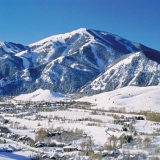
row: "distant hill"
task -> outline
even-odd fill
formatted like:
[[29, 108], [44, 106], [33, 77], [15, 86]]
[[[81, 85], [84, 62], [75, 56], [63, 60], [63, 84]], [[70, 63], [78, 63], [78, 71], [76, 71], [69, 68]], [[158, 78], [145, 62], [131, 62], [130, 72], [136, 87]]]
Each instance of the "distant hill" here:
[[117, 89], [113, 91], [107, 92], [102, 93], [91, 96], [86, 96], [80, 99], [78, 99], [78, 101], [82, 101], [89, 102], [95, 104], [94, 108], [99, 108], [107, 110], [112, 109], [117, 109], [121, 110], [125, 108], [126, 111], [136, 111], [138, 112], [142, 110], [143, 111], [150, 111], [148, 110], [155, 111], [160, 111], [160, 106], [159, 108], [160, 101], [159, 97], [160, 91], [160, 86], [139, 87], [135, 86], [128, 86], [126, 87]]
[[26, 94], [22, 94], [14, 98], [15, 100], [30, 101], [57, 101], [62, 100], [70, 98], [69, 97], [63, 94], [52, 92], [48, 90], [46, 90], [39, 89], [31, 93]]

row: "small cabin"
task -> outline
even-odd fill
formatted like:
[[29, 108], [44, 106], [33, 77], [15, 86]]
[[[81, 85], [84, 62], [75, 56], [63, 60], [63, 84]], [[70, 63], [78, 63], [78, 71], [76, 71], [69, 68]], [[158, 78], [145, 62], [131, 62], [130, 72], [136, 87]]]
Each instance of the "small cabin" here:
[[63, 148], [56, 148], [56, 152], [61, 153], [63, 153]]
[[64, 152], [69, 152], [78, 151], [77, 147], [71, 146], [65, 146], [64, 148], [63, 146]]
[[47, 146], [45, 142], [39, 142], [39, 141], [34, 144], [34, 145], [36, 148], [41, 147]]
[[54, 159], [55, 160], [60, 159], [64, 156], [56, 152], [51, 156], [50, 155], [50, 159]]
[[47, 154], [46, 154], [42, 155], [43, 160], [44, 159], [47, 159], [51, 157]]

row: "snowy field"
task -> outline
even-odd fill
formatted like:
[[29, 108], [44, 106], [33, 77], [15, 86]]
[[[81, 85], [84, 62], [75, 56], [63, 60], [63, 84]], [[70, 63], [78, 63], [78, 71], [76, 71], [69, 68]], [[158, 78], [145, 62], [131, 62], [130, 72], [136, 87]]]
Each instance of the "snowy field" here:
[[[124, 125], [115, 123], [115, 120], [117, 120], [116, 116], [120, 117], [119, 119], [123, 121], [126, 118], [121, 119], [121, 117], [124, 117], [132, 119], [134, 117], [138, 115], [135, 114], [110, 112], [106, 111], [113, 107], [117, 108], [121, 108], [125, 107], [126, 111], [136, 111], [145, 110], [160, 111], [160, 106], [159, 108], [160, 101], [159, 97], [160, 89], [160, 85], [155, 87], [127, 87], [113, 91], [99, 94], [97, 95], [84, 97], [75, 101], [88, 102], [95, 104], [87, 108], [81, 107], [74, 108], [73, 106], [68, 108], [63, 109], [57, 108], [51, 111], [47, 111], [37, 110], [33, 115], [30, 109], [36, 109], [31, 107], [27, 110], [20, 112], [21, 108], [20, 107], [17, 114], [8, 113], [3, 111], [0, 115], [1, 117], [0, 126], [4, 126], [8, 128], [11, 132], [20, 136], [27, 136], [31, 138], [36, 142], [36, 132], [40, 129], [50, 129], [55, 130], [58, 128], [65, 131], [74, 130], [77, 128], [83, 130], [84, 135], [85, 134], [93, 140], [96, 146], [104, 146], [109, 143], [109, 138], [114, 135], [119, 138], [124, 134], [127, 135], [133, 135], [133, 132], [123, 130]], [[134, 138], [135, 143], [132, 144], [132, 148], [129, 152], [133, 154], [136, 153], [145, 152], [146, 156], [151, 156], [150, 152], [149, 150], [145, 151], [137, 148], [137, 138], [139, 135], [143, 141], [148, 134], [150, 138], [150, 143], [151, 147], [160, 145], [160, 135], [151, 135], [158, 132], [155, 131], [160, 130], [160, 123], [156, 123], [145, 119], [143, 120], [136, 120], [132, 124], [137, 134]], [[44, 152], [43, 148], [38, 148], [32, 147], [22, 142], [12, 140], [5, 136], [7, 143], [4, 144], [0, 143], [0, 150], [4, 148], [22, 148], [22, 150], [13, 152], [0, 152], [0, 160], [29, 160], [32, 154], [38, 152]], [[60, 100], [58, 103], [63, 101], [67, 103], [65, 98], [68, 98], [68, 104], [70, 101], [69, 96], [63, 95], [59, 93], [54, 93], [47, 90], [38, 90], [32, 93], [15, 97], [13, 101], [16, 103], [15, 98], [16, 100], [51, 101]], [[80, 139], [72, 142], [75, 146], [79, 146], [82, 140]], [[5, 124], [2, 122], [3, 118], [9, 120], [9, 124]], [[54, 150], [52, 147], [46, 152], [51, 155]], [[15, 124], [19, 124], [17, 128], [12, 126], [11, 124]], [[123, 149], [120, 149], [121, 153], [125, 151], [124, 147]], [[125, 123], [127, 124], [131, 124], [131, 120]], [[19, 109], [18, 108], [15, 103], [15, 108]], [[50, 107], [54, 107], [52, 104]], [[96, 110], [98, 109], [104, 109], [102, 110]], [[38, 120], [37, 117], [41, 117]], [[21, 117], [20, 115], [24, 115]]]
[[4, 152], [0, 152], [0, 160], [30, 160], [30, 157], [29, 159], [28, 155], [32, 155], [32, 152], [28, 151], [21, 151], [17, 152], [10, 153]]
[[95, 108], [101, 108], [108, 109], [111, 107], [115, 107], [119, 108], [126, 107], [124, 108], [128, 111], [136, 111], [145, 110], [160, 111], [160, 105], [159, 107], [160, 101], [160, 97], [159, 99], [160, 91], [160, 86], [141, 87], [130, 86], [128, 87], [122, 88], [112, 91], [99, 94], [92, 96], [82, 97], [84, 98], [79, 99], [79, 101], [84, 101], [92, 103], [96, 105]]
[[[78, 128], [83, 130], [87, 135], [91, 137], [95, 144], [102, 146], [107, 142], [109, 137], [112, 135], [119, 137], [125, 132], [121, 131], [122, 129], [122, 125], [117, 125], [113, 123], [114, 118], [110, 116], [104, 115], [94, 115], [90, 113], [92, 112], [88, 110], [78, 109], [70, 109], [69, 111], [65, 111], [45, 112], [39, 112], [38, 114], [40, 115], [50, 117], [54, 119], [49, 123], [47, 118], [43, 120], [34, 120], [34, 117], [31, 117], [27, 116], [27, 117], [23, 119], [14, 117], [7, 117], [10, 121], [15, 122], [19, 122], [21, 126], [25, 125], [27, 129], [23, 130], [19, 129], [11, 129], [8, 124], [8, 126], [12, 132], [23, 136], [27, 135], [28, 136], [34, 139], [35, 139], [35, 133], [31, 132], [34, 130], [38, 130], [40, 128], [50, 128], [52, 124], [53, 126], [51, 127], [55, 128], [60, 127], [58, 128], [62, 128], [65, 130]], [[30, 155], [34, 153], [26, 149], [23, 150], [18, 152], [9, 153], [1, 152], [0, 153], [0, 159], [8, 160], [11, 159], [11, 160], [16, 159], [28, 160]], [[136, 130], [139, 134], [144, 132], [149, 134], [153, 133], [153, 128], [157, 126], [153, 126], [154, 122], [144, 120], [142, 121], [136, 121], [135, 125], [134, 126]], [[10, 146], [15, 146], [17, 145], [26, 148], [21, 142], [17, 143], [12, 141], [8, 141], [8, 143], [4, 146], [12, 145]], [[154, 138], [153, 137], [152, 144], [156, 145], [160, 145], [160, 136], [158, 136]], [[64, 118], [65, 116], [65, 123], [60, 120], [53, 120], [55, 119], [53, 118], [58, 116], [60, 118]], [[117, 115], [123, 115], [129, 117], [133, 116], [135, 115], [127, 114], [123, 114], [117, 113]], [[91, 122], [99, 125], [96, 126], [89, 126], [86, 124], [91, 123]], [[84, 119], [86, 118], [90, 119], [87, 121], [78, 121], [78, 119]], [[92, 122], [91, 119], [98, 120], [100, 120], [100, 122], [94, 121], [96, 122]], [[134, 151], [136, 153], [141, 152], [135, 148]], [[40, 126], [36, 125], [40, 122]], [[0, 145], [0, 147], [5, 147], [3, 146], [5, 145]], [[76, 143], [79, 144], [78, 140]], [[107, 133], [105, 132], [107, 129]], [[30, 147], [27, 148], [30, 149]]]
[[[160, 100], [159, 96], [160, 92], [160, 86], [139, 87], [134, 86], [130, 86], [122, 88], [116, 90], [99, 94], [92, 96], [87, 96], [77, 100], [80, 101], [84, 101], [89, 102], [95, 104], [95, 108], [107, 109], [107, 110], [112, 107], [122, 108], [123, 107], [128, 111], [136, 111], [145, 110], [160, 111], [160, 106], [159, 108]], [[37, 101], [55, 101], [69, 99], [70, 97], [66, 95], [59, 93], [51, 92], [53, 91], [39, 89], [34, 92], [27, 94], [23, 94], [14, 98], [16, 100], [23, 100], [28, 101], [26, 100]]]

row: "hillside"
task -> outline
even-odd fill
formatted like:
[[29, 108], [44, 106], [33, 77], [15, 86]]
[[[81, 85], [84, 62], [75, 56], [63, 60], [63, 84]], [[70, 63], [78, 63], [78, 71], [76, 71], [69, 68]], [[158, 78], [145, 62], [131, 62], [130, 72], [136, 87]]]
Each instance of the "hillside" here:
[[95, 104], [95, 107], [93, 108], [99, 108], [107, 110], [114, 107], [118, 109], [126, 108], [126, 111], [137, 111], [139, 112], [140, 110], [147, 111], [147, 110], [158, 111], [159, 113], [160, 109], [159, 105], [160, 103], [159, 95], [160, 93], [160, 86], [141, 87], [129, 86], [127, 87], [126, 87], [114, 90], [115, 91], [106, 92], [99, 94], [91, 96], [87, 96], [83, 98], [79, 99], [79, 101], [84, 101], [89, 102]]
[[46, 101], [44, 102], [51, 101], [57, 101], [61, 100], [68, 99], [68, 96], [67, 96], [63, 94], [52, 92], [48, 90], [45, 90], [39, 89], [31, 93], [27, 94], [22, 94], [14, 98], [14, 100], [30, 101]]

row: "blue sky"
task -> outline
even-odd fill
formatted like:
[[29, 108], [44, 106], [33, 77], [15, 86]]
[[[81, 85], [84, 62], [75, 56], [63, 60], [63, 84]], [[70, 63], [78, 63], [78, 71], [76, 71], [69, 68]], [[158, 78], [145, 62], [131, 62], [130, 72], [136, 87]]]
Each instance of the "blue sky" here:
[[0, 0], [0, 41], [10, 41], [18, 43], [29, 44], [50, 36], [57, 34], [68, 32], [75, 30], [79, 28], [85, 28], [106, 31], [136, 42], [139, 42], [145, 45], [160, 51], [160, 0], [95, 0]]

